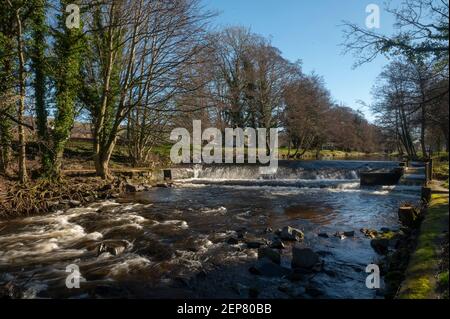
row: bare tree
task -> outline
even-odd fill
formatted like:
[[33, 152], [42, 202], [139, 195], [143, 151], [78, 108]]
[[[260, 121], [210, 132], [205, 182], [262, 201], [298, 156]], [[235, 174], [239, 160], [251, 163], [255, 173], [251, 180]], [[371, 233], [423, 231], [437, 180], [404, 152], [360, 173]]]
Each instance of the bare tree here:
[[162, 105], [185, 89], [180, 85], [179, 71], [185, 66], [196, 62], [195, 56], [204, 48], [205, 26], [211, 14], [202, 12], [197, 0], [156, 1], [152, 0], [142, 0], [134, 1], [128, 0], [114, 1], [110, 0], [91, 4], [88, 14], [88, 26], [92, 49], [91, 54], [85, 65], [85, 92], [83, 99], [93, 118], [95, 163], [98, 176], [109, 178], [108, 164], [120, 132], [125, 128], [123, 124], [135, 108], [140, 106], [141, 110]]
[[291, 156], [291, 144], [295, 150], [293, 156], [301, 156], [307, 151], [322, 144], [324, 141], [325, 128], [327, 124], [327, 113], [331, 105], [329, 93], [324, 87], [319, 77], [314, 76], [305, 76], [301, 79], [286, 87], [284, 94], [284, 99], [286, 106], [286, 110], [284, 119], [284, 123], [288, 138], [289, 146], [288, 156]]
[[18, 78], [17, 84], [18, 98], [17, 118], [18, 126], [19, 150], [19, 179], [21, 183], [26, 183], [28, 180], [26, 157], [26, 143], [25, 128], [23, 124], [24, 120], [26, 91], [26, 79], [24, 43], [24, 26], [22, 13], [24, 10], [24, 3], [7, 0], [7, 2], [10, 8], [14, 13], [16, 48], [16, 52], [18, 63], [18, 72], [17, 70]]
[[409, 58], [413, 58], [419, 55], [433, 56], [438, 59], [443, 59], [448, 58], [449, 44], [449, 3], [445, 0], [403, 0], [401, 4], [398, 8], [386, 8], [386, 11], [394, 16], [396, 22], [394, 26], [397, 30], [395, 33], [389, 36], [385, 35], [348, 21], [344, 21], [344, 41], [343, 45], [345, 53], [352, 52], [357, 58], [356, 66], [372, 61], [379, 55], [402, 55]]

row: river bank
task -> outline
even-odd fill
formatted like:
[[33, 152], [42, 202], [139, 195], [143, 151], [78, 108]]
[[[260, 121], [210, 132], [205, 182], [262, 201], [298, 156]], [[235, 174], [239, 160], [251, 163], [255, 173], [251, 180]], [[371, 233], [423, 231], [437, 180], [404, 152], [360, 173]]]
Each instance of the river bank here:
[[156, 186], [165, 187], [168, 185], [159, 182], [151, 173], [144, 176], [139, 176], [135, 170], [123, 170], [121, 174], [117, 174], [113, 180], [107, 181], [97, 177], [81, 176], [65, 176], [58, 181], [43, 179], [38, 179], [30, 182], [26, 185], [21, 185], [14, 181], [4, 180], [0, 180], [0, 219], [5, 219], [29, 216], [49, 213], [58, 210], [63, 210], [76, 207], [81, 207], [100, 200], [115, 199], [126, 193], [144, 191]]
[[398, 299], [448, 299], [448, 294], [449, 286], [448, 277], [449, 267], [448, 262], [449, 228], [449, 196], [447, 191], [447, 194], [437, 193], [432, 194], [432, 198], [420, 228], [417, 240], [417, 245], [412, 255], [408, 266], [405, 273], [405, 278], [397, 295]]

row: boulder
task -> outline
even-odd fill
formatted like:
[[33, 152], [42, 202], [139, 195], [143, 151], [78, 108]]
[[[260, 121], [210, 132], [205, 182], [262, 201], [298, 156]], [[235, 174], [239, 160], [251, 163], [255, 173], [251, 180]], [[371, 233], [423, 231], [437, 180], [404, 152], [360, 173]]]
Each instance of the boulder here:
[[405, 205], [405, 206], [399, 208], [398, 212], [398, 216], [401, 223], [405, 226], [410, 227], [414, 227], [418, 218], [418, 213], [414, 207]]
[[298, 268], [311, 269], [320, 263], [320, 256], [312, 250], [309, 248], [303, 248], [294, 246], [292, 249], [292, 267], [294, 268]]
[[344, 240], [346, 237], [343, 232], [337, 232], [333, 235], [336, 237], [341, 238], [339, 239]]
[[277, 264], [280, 264], [281, 262], [281, 256], [279, 251], [266, 247], [262, 247], [258, 249], [258, 258], [261, 259], [266, 258]]
[[144, 191], [146, 189], [142, 186], [140, 185], [128, 184], [130, 183], [126, 184], [125, 185], [125, 191], [129, 193], [132, 193]]
[[355, 233], [354, 231], [346, 231], [342, 234], [344, 234], [344, 236], [349, 237], [354, 237]]
[[381, 255], [384, 255], [388, 253], [389, 243], [391, 242], [387, 239], [381, 238], [374, 238], [376, 239], [372, 239], [370, 243], [372, 248], [376, 251], [375, 252]]
[[362, 228], [361, 230], [360, 228], [360, 232], [364, 234], [367, 237], [373, 239], [377, 237], [378, 236], [378, 232], [375, 230], [371, 230], [366, 228]]
[[123, 240], [108, 240], [101, 242], [97, 249], [97, 256], [101, 255], [101, 254], [106, 252], [112, 254], [110, 255], [116, 256], [122, 254], [130, 245], [131, 244], [127, 241]]
[[270, 244], [270, 248], [280, 249], [284, 249], [285, 247], [284, 243], [280, 240], [278, 239], [276, 239]]
[[256, 249], [261, 247], [262, 246], [266, 245], [266, 241], [264, 239], [256, 238], [247, 238], [245, 241], [246, 244], [248, 248], [252, 249]]
[[289, 241], [299, 241], [303, 239], [304, 239], [304, 235], [302, 231], [292, 227], [288, 226], [287, 226], [283, 228], [280, 233], [279, 236], [282, 240]]
[[276, 264], [266, 258], [265, 258], [258, 260], [256, 264], [253, 266], [249, 268], [249, 272], [255, 275], [263, 276], [268, 277], [281, 277], [288, 276], [290, 272], [290, 270], [286, 268]]

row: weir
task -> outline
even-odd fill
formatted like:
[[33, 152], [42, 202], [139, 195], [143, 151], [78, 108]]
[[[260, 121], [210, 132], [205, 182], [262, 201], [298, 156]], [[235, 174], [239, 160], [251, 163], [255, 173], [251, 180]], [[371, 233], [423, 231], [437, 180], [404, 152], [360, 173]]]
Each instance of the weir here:
[[392, 169], [398, 166], [398, 162], [386, 161], [282, 161], [278, 162], [278, 168], [271, 173], [261, 173], [259, 169], [260, 165], [250, 164], [207, 164], [185, 165], [176, 165], [171, 168], [173, 179], [178, 180], [194, 179], [215, 180], [354, 180], [358, 179], [361, 173], [376, 169]]

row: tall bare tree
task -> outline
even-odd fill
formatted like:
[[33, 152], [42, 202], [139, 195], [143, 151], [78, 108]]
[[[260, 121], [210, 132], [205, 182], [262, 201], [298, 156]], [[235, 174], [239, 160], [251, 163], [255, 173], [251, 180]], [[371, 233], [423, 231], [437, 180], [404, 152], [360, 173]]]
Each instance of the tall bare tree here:
[[124, 123], [131, 113], [138, 106], [142, 109], [151, 106], [161, 105], [184, 90], [179, 81], [179, 71], [185, 66], [195, 62], [195, 57], [204, 47], [205, 26], [211, 14], [202, 12], [198, 0], [157, 1], [145, 0], [132, 0], [111, 1], [90, 2], [87, 17], [88, 33], [92, 50], [84, 66], [84, 93], [83, 100], [91, 114], [93, 124], [95, 163], [97, 174], [105, 179], [110, 177], [108, 163], [121, 131], [125, 129]]

